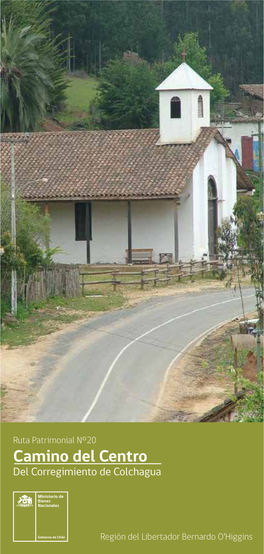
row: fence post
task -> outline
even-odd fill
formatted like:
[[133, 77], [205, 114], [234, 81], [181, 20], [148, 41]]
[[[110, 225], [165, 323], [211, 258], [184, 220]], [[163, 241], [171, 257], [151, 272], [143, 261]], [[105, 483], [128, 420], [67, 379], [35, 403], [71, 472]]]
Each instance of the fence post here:
[[116, 289], [116, 272], [112, 272], [113, 284], [113, 290], [115, 293]]
[[192, 281], [193, 277], [192, 273], [193, 269], [192, 271], [193, 265], [193, 261], [191, 258], [190, 263], [190, 281]]
[[142, 270], [141, 273], [141, 290], [145, 289], [144, 288], [144, 270]]
[[157, 271], [155, 268], [154, 273], [154, 287], [158, 286], [157, 285]]
[[85, 277], [83, 273], [82, 275], [82, 295], [84, 295], [84, 277]]
[[203, 258], [201, 262], [202, 268], [202, 278], [204, 278], [204, 266], [205, 262]]
[[167, 275], [166, 285], [168, 285], [169, 279], [169, 275], [170, 271], [169, 264], [167, 264], [166, 277]]
[[182, 265], [182, 261], [180, 259], [179, 261], [179, 271], [178, 282], [180, 282], [181, 278]]

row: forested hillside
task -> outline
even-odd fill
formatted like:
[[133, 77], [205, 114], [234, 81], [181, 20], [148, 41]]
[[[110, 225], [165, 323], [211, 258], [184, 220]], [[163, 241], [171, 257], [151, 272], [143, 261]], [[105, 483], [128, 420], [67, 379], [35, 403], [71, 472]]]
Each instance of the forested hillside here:
[[57, 122], [74, 129], [154, 127], [158, 124], [158, 97], [154, 88], [182, 62], [182, 49], [186, 49], [187, 63], [212, 85], [211, 104], [212, 113], [217, 103], [225, 100], [231, 94], [231, 99], [237, 96], [241, 83], [263, 83], [263, 0], [127, 0], [1, 0], [1, 25], [2, 30], [1, 43], [1, 123], [3, 132], [38, 130], [46, 117], [55, 118]]
[[263, 83], [263, 1], [253, 0], [201, 1], [197, 0], [169, 1], [162, 0], [152, 1], [108, 1], [55, 0], [51, 5], [56, 8], [52, 18], [52, 27], [54, 35], [61, 33], [63, 38], [68, 39], [73, 57], [70, 63], [71, 70], [83, 69], [90, 73], [99, 74], [102, 67], [112, 58], [122, 56], [124, 51], [131, 50], [150, 63], [168, 60], [173, 53], [174, 45], [179, 35], [183, 36], [187, 32], [198, 32], [200, 45], [205, 47], [214, 72], [222, 74], [227, 88], [235, 95], [240, 83]]

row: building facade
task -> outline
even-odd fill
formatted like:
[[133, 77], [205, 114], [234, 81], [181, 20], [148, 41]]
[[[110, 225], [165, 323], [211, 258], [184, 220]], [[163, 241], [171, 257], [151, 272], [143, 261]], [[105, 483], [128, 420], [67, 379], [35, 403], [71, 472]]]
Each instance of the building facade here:
[[[17, 185], [25, 200], [38, 203], [51, 217], [50, 247], [60, 249], [56, 255], [56, 262], [71, 263], [123, 263], [132, 261], [133, 249], [153, 249], [153, 262], [159, 262], [161, 254], [167, 253], [173, 261], [199, 259], [203, 256], [212, 257], [217, 253], [217, 228], [223, 218], [231, 216], [238, 190], [246, 191], [252, 189], [252, 184], [217, 128], [210, 127], [210, 86], [184, 62], [157, 88], [159, 95], [160, 122], [159, 129], [48, 133], [32, 133], [27, 144], [16, 144], [15, 151]], [[7, 144], [2, 145], [2, 171], [4, 179], [8, 182], [10, 177], [10, 152]]]

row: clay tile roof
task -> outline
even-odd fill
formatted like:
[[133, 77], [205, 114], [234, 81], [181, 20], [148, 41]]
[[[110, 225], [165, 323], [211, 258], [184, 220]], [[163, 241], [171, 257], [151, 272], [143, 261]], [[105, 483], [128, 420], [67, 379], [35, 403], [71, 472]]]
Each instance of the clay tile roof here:
[[[217, 128], [205, 127], [201, 131], [195, 143], [185, 144], [157, 145], [159, 129], [49, 133], [30, 133], [28, 143], [16, 143], [15, 150], [16, 186], [26, 200], [46, 200], [133, 199], [156, 198], [174, 198], [182, 191], [204, 152], [214, 138], [226, 145]], [[10, 182], [10, 144], [2, 142], [1, 147], [1, 173], [4, 182]], [[241, 168], [243, 179], [239, 178], [239, 188], [252, 188], [251, 182]], [[4, 134], [4, 138], [21, 138], [20, 134]], [[230, 149], [229, 154], [240, 167]]]
[[262, 84], [241, 84], [243, 85], [239, 85], [240, 89], [241, 89], [246, 93], [254, 97], [264, 100], [264, 85]]

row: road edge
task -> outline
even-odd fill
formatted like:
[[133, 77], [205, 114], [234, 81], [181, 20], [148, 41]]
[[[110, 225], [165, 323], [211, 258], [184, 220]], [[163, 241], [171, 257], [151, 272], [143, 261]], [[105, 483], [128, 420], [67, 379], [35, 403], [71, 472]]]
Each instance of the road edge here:
[[[171, 370], [176, 368], [180, 361], [182, 361], [186, 355], [188, 355], [193, 348], [199, 345], [215, 331], [216, 331], [227, 324], [237, 320], [242, 316], [240, 315], [233, 317], [228, 319], [216, 325], [205, 331], [185, 346], [180, 353], [178, 353], [175, 357], [170, 363], [166, 371], [163, 382], [162, 381], [161, 387], [157, 401], [155, 406], [155, 410], [158, 409], [162, 409], [161, 401], [170, 375]], [[150, 421], [153, 421], [152, 417]]]

